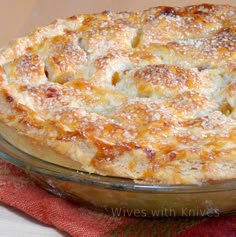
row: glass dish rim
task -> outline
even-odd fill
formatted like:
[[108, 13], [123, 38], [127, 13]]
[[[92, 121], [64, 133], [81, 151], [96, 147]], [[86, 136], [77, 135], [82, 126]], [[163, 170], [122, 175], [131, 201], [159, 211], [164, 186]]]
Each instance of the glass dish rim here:
[[[236, 179], [230, 180], [224, 180], [217, 182], [212, 182], [197, 184], [186, 184], [182, 185], [174, 184], [163, 184], [147, 183], [140, 181], [127, 178], [120, 177], [106, 176], [101, 175], [78, 170], [66, 167], [41, 159], [26, 152], [13, 145], [9, 142], [0, 134], [0, 145], [7, 151], [3, 151], [0, 147], [0, 158], [28, 172], [33, 172], [40, 175], [47, 176], [61, 180], [66, 181], [108, 189], [128, 191], [132, 192], [159, 193], [198, 193], [221, 192], [233, 190], [236, 190]], [[17, 154], [17, 157], [10, 155], [11, 151]], [[19, 156], [23, 156], [23, 159], [19, 158]]]

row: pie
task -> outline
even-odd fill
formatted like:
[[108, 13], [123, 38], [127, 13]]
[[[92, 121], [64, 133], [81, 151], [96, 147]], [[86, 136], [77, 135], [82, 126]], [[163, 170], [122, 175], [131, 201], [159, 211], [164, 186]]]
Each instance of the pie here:
[[184, 7], [155, 7], [144, 11], [113, 13], [105, 11], [99, 14], [76, 15], [65, 19], [59, 19], [47, 26], [38, 28], [26, 37], [18, 39], [0, 51], [0, 132], [3, 137], [18, 148], [41, 159], [78, 170], [101, 175], [123, 177], [148, 183], [163, 184], [196, 184], [236, 179], [236, 7], [227, 5], [213, 5], [204, 4]]

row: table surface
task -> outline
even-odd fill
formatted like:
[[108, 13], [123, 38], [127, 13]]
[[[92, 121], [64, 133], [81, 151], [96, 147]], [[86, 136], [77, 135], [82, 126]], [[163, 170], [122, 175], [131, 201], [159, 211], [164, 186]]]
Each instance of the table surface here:
[[70, 236], [66, 234], [58, 231], [37, 221], [25, 214], [11, 207], [5, 206], [6, 205], [0, 203], [0, 236], [9, 237], [16, 237], [20, 236], [29, 237], [35, 236], [34, 237], [67, 237]]

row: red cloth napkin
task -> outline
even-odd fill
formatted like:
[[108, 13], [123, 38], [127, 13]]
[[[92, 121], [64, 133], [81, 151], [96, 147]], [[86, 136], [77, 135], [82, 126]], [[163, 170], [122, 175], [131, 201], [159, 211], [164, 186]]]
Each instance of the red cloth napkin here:
[[37, 186], [27, 177], [23, 171], [5, 162], [0, 160], [0, 200], [4, 203], [14, 207], [24, 212], [38, 220], [76, 237], [103, 237], [116, 236], [137, 237], [141, 236], [170, 237], [236, 237], [236, 216], [226, 216], [211, 218], [204, 218], [198, 219], [184, 218], [170, 219], [166, 218], [154, 219], [148, 219], [121, 217], [117, 217], [107, 214], [87, 209], [84, 207], [59, 198], [43, 190]]

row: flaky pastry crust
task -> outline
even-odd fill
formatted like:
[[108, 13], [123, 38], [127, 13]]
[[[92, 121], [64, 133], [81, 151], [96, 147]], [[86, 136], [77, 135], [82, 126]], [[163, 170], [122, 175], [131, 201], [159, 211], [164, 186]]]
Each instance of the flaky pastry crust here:
[[40, 158], [65, 166], [93, 173], [129, 178], [152, 183], [171, 184], [191, 184], [232, 179], [236, 179], [236, 8], [228, 5], [202, 5], [179, 8], [159, 7], [137, 12], [129, 12], [113, 13], [106, 11], [100, 14], [76, 15], [64, 20], [60, 19], [45, 27], [39, 28], [25, 38], [18, 39], [9, 46], [0, 51], [0, 131], [5, 138], [21, 149]]

